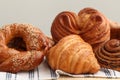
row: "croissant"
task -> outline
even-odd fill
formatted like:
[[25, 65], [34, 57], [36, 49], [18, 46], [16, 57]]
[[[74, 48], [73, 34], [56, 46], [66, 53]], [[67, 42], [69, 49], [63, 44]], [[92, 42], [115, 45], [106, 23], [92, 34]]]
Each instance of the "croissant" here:
[[100, 68], [100, 67], [96, 59], [92, 50], [92, 47], [87, 43], [82, 40], [83, 39], [79, 37], [81, 36], [75, 35], [70, 35], [68, 36], [67, 36], [61, 39], [56, 45], [51, 48], [50, 49], [48, 52], [47, 56], [46, 54], [47, 61], [50, 66], [53, 70], [55, 70], [59, 69], [69, 73], [77, 74], [84, 73], [96, 73]]
[[108, 41], [105, 43], [105, 44], [98, 47], [97, 48], [95, 51], [96, 55], [96, 57], [98, 61], [101, 66], [101, 67], [110, 68], [111, 69], [120, 71], [120, 40], [116, 39], [112, 39]]

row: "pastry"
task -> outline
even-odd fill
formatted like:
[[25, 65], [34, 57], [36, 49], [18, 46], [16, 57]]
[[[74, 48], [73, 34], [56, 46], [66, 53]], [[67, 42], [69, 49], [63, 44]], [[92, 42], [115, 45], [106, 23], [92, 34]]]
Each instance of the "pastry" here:
[[91, 44], [93, 48], [97, 46], [99, 46], [99, 44], [103, 43], [109, 40], [110, 38], [110, 27], [109, 22], [105, 16], [97, 10], [92, 8], [85, 8], [81, 10], [78, 14], [79, 18], [79, 22], [80, 24], [79, 26], [81, 31], [80, 36], [87, 42]]
[[79, 32], [78, 18], [79, 19], [77, 15], [73, 12], [68, 11], [64, 11], [60, 13], [55, 17], [55, 18], [53, 22], [51, 27], [51, 31], [52, 37], [55, 42], [57, 42], [62, 38], [68, 35], [73, 34], [79, 34], [80, 30]]
[[98, 47], [97, 48], [95, 51], [96, 54], [95, 54], [98, 61], [101, 67], [107, 68], [120, 71], [120, 40], [116, 39], [112, 39], [108, 41], [104, 44]]
[[110, 27], [109, 22], [105, 16], [101, 13], [95, 9], [91, 8], [85, 8], [79, 11], [78, 15], [73, 12], [71, 12], [65, 11], [58, 14], [55, 18], [52, 24], [51, 28], [51, 32], [53, 39], [56, 43], [61, 39], [66, 36], [71, 34], [75, 34], [81, 36], [83, 39], [84, 40], [90, 44], [91, 44], [93, 48], [94, 48], [100, 44], [105, 42], [109, 40], [110, 38]]
[[[0, 30], [0, 71], [15, 72], [22, 71], [26, 71], [31, 70], [38, 66], [42, 61], [44, 56], [50, 47], [51, 46], [49, 41], [51, 40], [49, 39], [37, 28], [31, 25], [27, 24], [23, 24], [13, 23], [15, 24], [11, 24], [3, 26]], [[18, 48], [15, 47], [18, 45]]]
[[98, 64], [97, 60], [94, 55], [92, 48], [88, 43], [84, 42], [82, 38], [79, 37], [81, 36], [75, 35], [71, 35], [67, 36], [61, 39], [56, 45], [51, 48], [50, 49], [47, 54], [46, 57], [48, 63], [53, 70], [58, 70], [58, 69], [66, 72], [75, 74], [90, 73], [96, 73], [100, 68], [99, 64]]

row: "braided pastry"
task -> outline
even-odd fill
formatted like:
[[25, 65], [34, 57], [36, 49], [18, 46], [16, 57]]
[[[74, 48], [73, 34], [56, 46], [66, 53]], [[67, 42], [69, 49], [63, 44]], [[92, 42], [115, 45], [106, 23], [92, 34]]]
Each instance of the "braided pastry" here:
[[51, 31], [52, 36], [54, 41], [57, 42], [62, 38], [73, 33], [75, 34], [79, 34], [80, 30], [79, 32], [78, 18], [79, 20], [78, 16], [73, 12], [66, 11], [59, 13], [54, 20], [52, 24]]
[[95, 47], [99, 44], [103, 43], [109, 40], [110, 36], [110, 27], [109, 22], [103, 14], [102, 14], [98, 11], [94, 9], [90, 8], [84, 8], [86, 9], [82, 9], [78, 14], [77, 16], [75, 13], [66, 11], [65, 12], [61, 12], [61, 13], [57, 15], [52, 24], [51, 29], [51, 33], [54, 41], [57, 42], [62, 38], [68, 35], [72, 34], [76, 34], [81, 36], [85, 41], [89, 43], [94, 47]]
[[110, 27], [109, 22], [105, 16], [103, 14], [96, 10], [92, 8], [85, 8], [78, 13], [79, 18], [79, 22], [81, 24], [79, 25], [81, 29], [81, 33], [80, 34], [83, 39], [87, 42], [89, 43], [94, 47], [99, 46], [97, 45], [105, 42], [109, 40], [110, 38]]
[[[43, 58], [47, 51], [50, 46], [48, 38], [37, 28], [33, 27], [32, 25], [26, 24], [20, 24], [16, 23], [14, 24], [6, 25], [1, 29], [0, 30], [0, 71], [17, 72], [22, 70], [23, 71], [27, 71], [35, 68], [36, 67], [42, 62]], [[18, 51], [17, 49], [9, 48], [13, 46], [16, 47], [17, 45], [18, 43]], [[24, 49], [19, 50], [19, 48], [23, 47], [22, 48]], [[13, 42], [12, 40], [13, 38]], [[17, 43], [14, 43], [15, 42]], [[12, 44], [13, 43], [15, 44]]]
[[96, 59], [92, 50], [92, 47], [87, 43], [82, 40], [83, 39], [79, 37], [81, 36], [75, 35], [71, 35], [67, 36], [63, 38], [54, 46], [50, 49], [46, 57], [47, 57], [47, 60], [50, 66], [53, 70], [55, 70], [59, 69], [69, 73], [79, 74], [82, 73], [96, 73], [100, 68], [99, 64], [98, 64]]

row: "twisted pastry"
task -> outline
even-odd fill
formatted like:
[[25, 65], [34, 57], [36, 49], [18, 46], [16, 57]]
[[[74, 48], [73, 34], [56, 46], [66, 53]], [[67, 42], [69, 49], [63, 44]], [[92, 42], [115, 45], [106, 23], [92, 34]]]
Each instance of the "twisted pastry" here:
[[80, 31], [79, 30], [78, 18], [79, 20], [78, 16], [73, 12], [65, 11], [60, 13], [59, 13], [54, 20], [51, 27], [51, 33], [54, 41], [57, 42], [62, 38], [68, 35], [73, 34], [79, 34]]
[[107, 41], [104, 45], [100, 46], [95, 50], [96, 56], [96, 57], [98, 60], [98, 61], [102, 67], [108, 68], [120, 71], [120, 40], [114, 39]]
[[47, 60], [50, 66], [53, 70], [55, 70], [59, 69], [69, 73], [79, 74], [82, 73], [96, 73], [100, 68], [100, 67], [96, 59], [92, 50], [92, 47], [87, 43], [82, 40], [83, 39], [79, 37], [81, 36], [75, 35], [70, 35], [68, 36], [67, 36], [63, 38], [54, 46], [50, 49], [46, 57], [47, 57]]
[[[27, 71], [33, 69], [39, 65], [42, 61], [44, 56], [48, 50], [51, 45], [50, 44], [50, 39], [47, 38], [39, 29], [32, 26], [33, 25], [25, 24], [20, 24], [16, 23], [14, 24], [6, 25], [1, 29], [0, 30], [0, 71], [15, 72], [22, 71], [20, 70], [25, 71]], [[18, 50], [14, 48], [14, 50], [12, 46], [16, 47], [18, 44], [18, 47], [19, 45]], [[19, 48], [20, 48], [22, 47], [25, 49], [19, 50]], [[15, 44], [12, 44], [13, 43]]]
[[103, 43], [109, 40], [110, 38], [110, 27], [109, 22], [105, 16], [103, 14], [96, 10], [92, 8], [85, 8], [78, 13], [79, 19], [79, 23], [80, 23], [79, 27], [82, 29], [80, 30], [81, 32], [80, 34], [83, 39], [87, 42], [90, 43], [93, 47], [95, 46], [96, 48], [96, 45]]
[[78, 14], [77, 16], [75, 13], [71, 12], [61, 12], [61, 13], [57, 15], [52, 24], [51, 29], [51, 33], [54, 41], [57, 42], [62, 38], [68, 35], [72, 34], [76, 34], [81, 36], [85, 41], [89, 43], [94, 47], [96, 47], [96, 46], [109, 40], [110, 38], [110, 27], [109, 22], [103, 14], [102, 14], [98, 11], [94, 9], [90, 8], [85, 8], [81, 10]]

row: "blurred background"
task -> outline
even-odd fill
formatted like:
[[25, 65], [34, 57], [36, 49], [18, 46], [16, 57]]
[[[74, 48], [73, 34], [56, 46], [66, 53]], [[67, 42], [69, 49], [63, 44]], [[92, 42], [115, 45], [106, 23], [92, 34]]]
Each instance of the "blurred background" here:
[[40, 28], [46, 35], [50, 36], [50, 30], [52, 22], [57, 14], [63, 11], [72, 11], [77, 13], [82, 9], [86, 7], [91, 7], [96, 9], [103, 13], [105, 16], [114, 21], [120, 22], [120, 0], [0, 0], [0, 26], [2, 26], [7, 24], [16, 23], [28, 23], [36, 26]]

